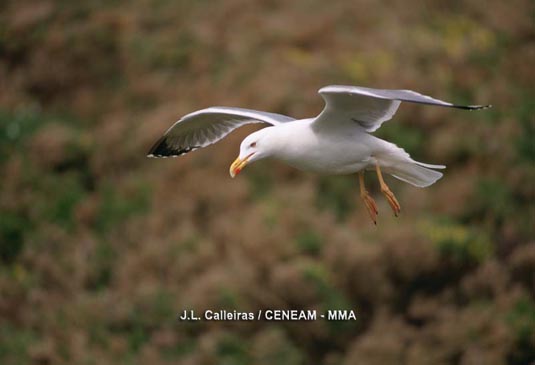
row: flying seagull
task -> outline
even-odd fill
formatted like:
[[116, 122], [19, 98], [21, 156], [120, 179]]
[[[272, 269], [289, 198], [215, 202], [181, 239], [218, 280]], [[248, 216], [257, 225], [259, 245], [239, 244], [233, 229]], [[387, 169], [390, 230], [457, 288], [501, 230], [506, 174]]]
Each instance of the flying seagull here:
[[396, 216], [400, 213], [400, 204], [383, 179], [383, 173], [389, 174], [398, 179], [418, 187], [426, 187], [434, 183], [444, 175], [435, 169], [444, 169], [445, 165], [432, 165], [415, 161], [402, 148], [372, 135], [382, 124], [392, 118], [402, 101], [423, 104], [472, 110], [484, 109], [491, 106], [473, 105], [465, 106], [452, 104], [409, 90], [377, 89], [353, 86], [330, 85], [320, 89], [319, 93], [325, 101], [325, 107], [317, 117], [298, 120], [284, 115], [234, 107], [211, 107], [187, 114], [170, 127], [149, 151], [148, 157], [176, 157], [217, 142], [239, 127], [250, 123], [266, 123], [271, 125], [247, 136], [241, 143], [239, 155], [230, 167], [230, 176], [235, 177], [247, 164], [269, 157], [279, 159], [298, 169], [326, 174], [345, 174], [358, 173], [361, 197], [375, 225], [378, 212], [376, 203], [364, 186], [364, 174], [365, 170], [375, 170], [383, 193]]

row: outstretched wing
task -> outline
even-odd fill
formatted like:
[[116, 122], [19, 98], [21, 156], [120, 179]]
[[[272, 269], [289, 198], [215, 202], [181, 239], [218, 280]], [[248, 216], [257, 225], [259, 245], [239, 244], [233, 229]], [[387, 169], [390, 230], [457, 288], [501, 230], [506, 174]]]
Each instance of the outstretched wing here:
[[186, 115], [179, 120], [170, 128], [165, 133], [153, 146], [148, 153], [148, 157], [176, 157], [199, 148], [205, 147], [222, 139], [235, 129], [246, 124], [259, 123], [267, 123], [273, 125], [294, 121], [296, 119], [283, 115], [241, 108], [225, 107], [210, 107]]
[[451, 107], [472, 110], [483, 109], [491, 106], [471, 105], [467, 106], [457, 105], [443, 101], [409, 90], [399, 90], [377, 89], [353, 86], [331, 85], [320, 89], [319, 92], [326, 104], [324, 109], [317, 118], [315, 123], [321, 124], [336, 121], [352, 121], [357, 123], [363, 127], [365, 131], [372, 132], [378, 129], [383, 122], [390, 120], [397, 110], [402, 101], [447, 107]]

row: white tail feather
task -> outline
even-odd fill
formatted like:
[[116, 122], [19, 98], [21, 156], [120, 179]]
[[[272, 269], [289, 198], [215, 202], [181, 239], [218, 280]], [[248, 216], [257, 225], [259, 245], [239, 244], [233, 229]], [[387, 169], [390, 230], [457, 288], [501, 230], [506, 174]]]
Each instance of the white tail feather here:
[[[431, 185], [441, 178], [444, 175], [440, 172], [424, 167], [426, 165], [416, 162], [403, 162], [390, 167], [387, 172], [398, 179], [418, 187], [426, 187]], [[445, 168], [444, 166], [434, 168]]]
[[441, 178], [444, 175], [440, 172], [432, 170], [435, 169], [444, 169], [445, 165], [435, 165], [418, 162], [412, 159], [407, 152], [391, 143], [387, 142], [388, 149], [388, 153], [383, 154], [376, 156], [376, 160], [382, 168], [384, 172], [389, 174], [401, 180], [417, 187], [426, 187], [431, 185]]

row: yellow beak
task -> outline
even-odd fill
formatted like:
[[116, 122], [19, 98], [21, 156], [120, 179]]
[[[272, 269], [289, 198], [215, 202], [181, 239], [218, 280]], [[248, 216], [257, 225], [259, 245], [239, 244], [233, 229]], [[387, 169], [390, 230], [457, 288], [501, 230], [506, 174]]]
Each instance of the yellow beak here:
[[247, 165], [249, 158], [254, 154], [250, 154], [244, 159], [243, 160], [238, 157], [231, 165], [229, 171], [231, 177], [233, 178], [240, 173], [243, 168]]

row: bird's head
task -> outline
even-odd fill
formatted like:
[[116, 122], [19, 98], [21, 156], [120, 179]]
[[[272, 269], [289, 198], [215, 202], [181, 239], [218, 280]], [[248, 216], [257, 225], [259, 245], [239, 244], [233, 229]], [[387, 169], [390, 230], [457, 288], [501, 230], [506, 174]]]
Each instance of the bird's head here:
[[272, 144], [269, 137], [270, 131], [272, 127], [268, 127], [255, 132], [246, 137], [242, 142], [240, 146], [240, 154], [231, 165], [229, 171], [231, 177], [234, 177], [239, 174], [244, 167], [254, 161], [269, 157], [272, 153]]

